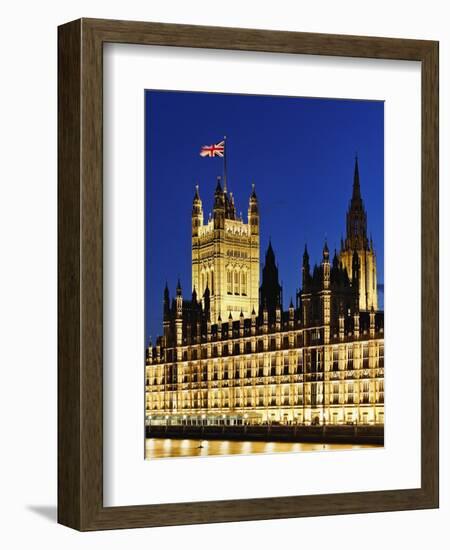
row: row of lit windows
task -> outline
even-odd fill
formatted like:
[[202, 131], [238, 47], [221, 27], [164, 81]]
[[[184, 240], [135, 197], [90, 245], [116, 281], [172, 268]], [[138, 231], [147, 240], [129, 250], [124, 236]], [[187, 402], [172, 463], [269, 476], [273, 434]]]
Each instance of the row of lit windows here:
[[[244, 341], [225, 342], [220, 345], [215, 344], [211, 344], [210, 351], [212, 357], [248, 354], [253, 353], [260, 353], [266, 351], [274, 351], [301, 348], [310, 340], [311, 345], [320, 341], [320, 330], [315, 329], [310, 331], [305, 331], [290, 335], [286, 334], [269, 337], [261, 337], [252, 340], [248, 339]], [[206, 345], [188, 347], [182, 351], [182, 360], [185, 361], [208, 358], [208, 349]], [[339, 359], [339, 354], [345, 354], [348, 361], [354, 359], [354, 352], [359, 344], [356, 343], [351, 345], [343, 347], [339, 350], [338, 346], [333, 348], [333, 361], [336, 365]], [[369, 346], [367, 342], [361, 343], [362, 353], [355, 354], [355, 358], [369, 359], [369, 351]], [[176, 354], [175, 348], [166, 350], [166, 362], [175, 360]], [[381, 358], [384, 353], [384, 346], [381, 342], [379, 345], [379, 354]]]
[[[277, 354], [262, 354], [255, 358], [242, 358], [235, 362], [231, 361], [222, 364], [218, 363], [184, 365], [177, 365], [151, 366], [147, 368], [149, 380], [151, 376], [152, 383], [162, 383], [163, 375], [167, 374], [168, 378], [178, 380], [177, 374], [183, 377], [181, 381], [188, 381], [188, 376], [193, 381], [212, 379], [221, 379], [270, 376], [285, 374], [303, 374], [303, 364], [306, 373], [323, 372], [324, 363], [322, 350], [312, 350], [306, 349], [303, 353]], [[352, 354], [346, 358], [345, 354], [341, 354], [341, 358], [333, 352], [333, 361], [331, 367], [332, 372], [360, 370], [366, 370], [370, 368], [384, 368], [383, 349], [378, 349], [373, 358], [371, 365], [367, 356], [358, 362], [352, 358]]]
[[[243, 269], [242, 270], [236, 269], [227, 269], [227, 294], [232, 295], [230, 294], [246, 296], [248, 293], [248, 277], [247, 270]], [[208, 286], [211, 295], [214, 295], [215, 291], [215, 284], [214, 269], [209, 269], [201, 271], [200, 290], [202, 296]]]
[[[277, 370], [274, 366], [269, 369], [259, 369], [255, 372], [243, 371], [236, 370], [233, 376], [229, 375], [227, 371], [220, 375], [215, 373], [208, 377], [206, 373], [198, 373], [186, 374], [181, 377], [171, 376], [166, 379], [163, 376], [147, 378], [147, 386], [160, 386], [166, 384], [185, 384], [190, 383], [195, 384], [201, 382], [218, 382], [241, 381], [247, 385], [266, 384], [265, 380], [269, 378], [273, 378], [281, 376], [294, 376], [303, 374], [300, 369], [294, 372], [285, 367]], [[341, 380], [346, 379], [350, 380], [361, 379], [371, 379], [361, 370], [359, 371], [341, 371], [344, 376]], [[304, 373], [305, 381], [310, 380], [323, 380], [323, 371]], [[374, 377], [378, 378], [383, 376], [383, 371], [378, 369], [377, 375]], [[337, 380], [334, 376], [325, 378], [329, 380]]]
[[[291, 392], [296, 394], [314, 392], [322, 392], [324, 386], [323, 382], [313, 382], [311, 383], [293, 383], [264, 385], [259, 387], [251, 387], [245, 388], [237, 386], [232, 390], [228, 388], [214, 389], [207, 388], [203, 389], [185, 389], [180, 392], [184, 394], [209, 393], [222, 392], [227, 395], [233, 390], [236, 397], [242, 392], [253, 392], [263, 395], [266, 391], [274, 395], [278, 392], [283, 393], [287, 395]], [[384, 380], [373, 380], [353, 381], [348, 381], [332, 383], [329, 382], [325, 384], [326, 391], [335, 396], [342, 395], [350, 395], [359, 392], [360, 395], [368, 395], [371, 391], [375, 391], [379, 394], [384, 394]], [[167, 391], [162, 390], [158, 391], [147, 391], [147, 395], [162, 395], [167, 394], [176, 393], [180, 390]]]
[[[174, 391], [196, 391], [201, 389], [203, 391], [211, 391], [215, 388], [227, 390], [230, 389], [238, 390], [245, 387], [252, 388], [256, 390], [259, 388], [282, 387], [286, 384], [304, 385], [322, 383], [324, 379], [322, 374], [310, 374], [295, 379], [283, 376], [280, 380], [274, 377], [247, 379], [244, 378], [240, 379], [216, 381], [196, 380], [184, 383], [171, 382], [159, 384], [155, 383], [147, 385], [147, 392], [155, 394]], [[364, 381], [378, 382], [383, 377], [364, 378], [360, 378], [352, 376], [343, 377], [336, 382], [347, 384], [351, 382], [357, 383]], [[330, 383], [336, 381], [336, 379], [325, 378], [326, 384], [330, 388]], [[361, 388], [360, 393], [369, 393]], [[333, 389], [333, 393], [337, 393], [337, 391]], [[354, 391], [351, 388], [347, 391]]]
[[228, 249], [226, 254], [227, 254], [228, 257], [239, 258], [247, 259], [248, 255], [248, 252], [244, 251]]

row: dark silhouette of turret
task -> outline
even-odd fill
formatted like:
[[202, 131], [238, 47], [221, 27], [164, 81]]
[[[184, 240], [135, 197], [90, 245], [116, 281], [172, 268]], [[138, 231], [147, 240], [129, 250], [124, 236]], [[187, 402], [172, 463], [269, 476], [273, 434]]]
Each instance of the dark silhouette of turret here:
[[332, 262], [332, 269], [337, 269], [339, 266], [339, 262], [336, 249], [334, 250], [334, 254]]
[[236, 211], [233, 194], [234, 193], [230, 192], [228, 193], [224, 192], [225, 198], [225, 215], [227, 219], [230, 219], [235, 220], [236, 218]]
[[311, 277], [310, 275], [310, 271], [309, 256], [307, 248], [307, 245], [305, 244], [304, 252], [303, 254], [302, 275], [302, 282], [303, 288], [307, 287], [309, 285]]
[[278, 272], [278, 268], [276, 264], [275, 257], [271, 242], [269, 244], [265, 258], [265, 263], [262, 274], [262, 283], [260, 287], [260, 316], [262, 303], [267, 309], [269, 320], [275, 319], [277, 308], [282, 308], [282, 288], [279, 283]]
[[168, 318], [170, 311], [170, 296], [167, 281], [164, 289], [163, 308], [163, 318], [166, 319]]
[[210, 317], [210, 291], [208, 286], [207, 285], [203, 296], [204, 304], [204, 311], [207, 319], [211, 318]]

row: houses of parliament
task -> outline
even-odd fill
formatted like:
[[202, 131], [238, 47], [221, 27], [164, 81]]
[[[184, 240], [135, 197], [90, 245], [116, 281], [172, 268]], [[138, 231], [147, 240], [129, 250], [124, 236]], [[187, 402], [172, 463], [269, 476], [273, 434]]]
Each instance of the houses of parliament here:
[[325, 241], [320, 263], [311, 266], [306, 244], [302, 257], [292, 256], [292, 262], [298, 270], [299, 290], [286, 310], [283, 306], [283, 289], [280, 284], [275, 250], [269, 242], [260, 274], [260, 214], [255, 186], [251, 191], [246, 222], [237, 215], [233, 195], [219, 177], [215, 191], [212, 216], [205, 222], [198, 186], [195, 191], [192, 207], [192, 287], [187, 300], [179, 281], [172, 299], [167, 284], [163, 294], [163, 334], [146, 349], [146, 371], [145, 400], [147, 425], [220, 426], [275, 425], [295, 426], [384, 425], [384, 312], [378, 309], [376, 256], [372, 240], [368, 238], [367, 217], [362, 197], [357, 158], [355, 162], [352, 194], [346, 218], [346, 233], [339, 250], [331, 254]]

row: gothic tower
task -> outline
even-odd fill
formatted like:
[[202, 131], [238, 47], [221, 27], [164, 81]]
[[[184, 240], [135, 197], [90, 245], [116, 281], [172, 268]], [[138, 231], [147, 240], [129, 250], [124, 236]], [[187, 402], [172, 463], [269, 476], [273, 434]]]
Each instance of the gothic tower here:
[[361, 194], [358, 160], [356, 156], [355, 162], [353, 186], [352, 196], [347, 214], [346, 232], [346, 236], [345, 240], [341, 242], [340, 261], [347, 270], [348, 275], [350, 279], [354, 279], [353, 269], [355, 265], [354, 253], [357, 254], [359, 261], [359, 271], [358, 275], [359, 283], [359, 309], [363, 311], [378, 310], [377, 291], [377, 280], [376, 257], [373, 247], [372, 239], [369, 240], [367, 236], [367, 216]]
[[253, 185], [249, 201], [247, 224], [237, 216], [233, 194], [222, 188], [220, 178], [218, 178], [214, 197], [213, 216], [204, 224], [202, 205], [197, 185], [193, 201], [192, 218], [192, 287], [195, 288], [198, 296], [203, 296], [208, 288], [210, 307], [210, 318], [212, 323], [216, 323], [220, 315], [223, 320], [231, 315], [236, 320], [241, 312], [249, 318], [253, 309], [257, 310], [259, 305], [258, 293], [259, 287], [259, 212], [257, 196]]

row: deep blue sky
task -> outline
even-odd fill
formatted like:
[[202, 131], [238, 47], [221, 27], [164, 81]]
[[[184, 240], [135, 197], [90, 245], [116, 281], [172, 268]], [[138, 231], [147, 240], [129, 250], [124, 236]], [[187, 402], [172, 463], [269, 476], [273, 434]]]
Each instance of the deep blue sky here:
[[325, 236], [332, 254], [345, 233], [346, 213], [352, 190], [355, 153], [358, 153], [362, 195], [368, 215], [368, 232], [372, 234], [377, 255], [378, 282], [383, 284], [384, 241], [384, 103], [379, 101], [344, 100], [162, 91], [146, 90], [145, 94], [146, 170], [146, 332], [153, 340], [162, 333], [162, 297], [166, 279], [173, 297], [178, 275], [181, 280], [184, 296], [191, 298], [191, 210], [195, 184], [199, 183], [205, 219], [211, 210], [217, 175], [222, 175], [223, 161], [219, 158], [200, 158], [200, 146], [220, 141], [226, 134], [228, 187], [234, 193], [237, 212], [242, 211], [246, 220], [251, 181], [255, 181], [260, 210], [262, 262], [270, 237], [274, 248], [284, 291], [285, 307], [300, 285], [300, 269], [304, 246], [307, 241], [312, 266], [321, 260]]

